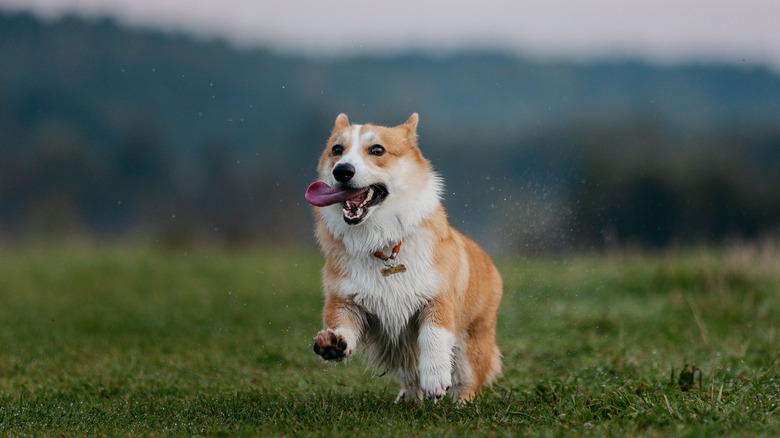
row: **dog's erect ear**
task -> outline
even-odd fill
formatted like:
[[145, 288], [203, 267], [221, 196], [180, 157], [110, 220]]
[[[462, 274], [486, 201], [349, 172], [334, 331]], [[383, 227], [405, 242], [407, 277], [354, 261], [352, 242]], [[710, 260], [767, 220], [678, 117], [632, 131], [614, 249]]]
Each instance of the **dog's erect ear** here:
[[419, 118], [418, 113], [413, 113], [410, 117], [404, 124], [404, 126], [408, 129], [413, 132], [416, 132], [416, 128], [418, 123]]
[[349, 121], [346, 114], [342, 113], [341, 113], [337, 116], [333, 130], [334, 132], [345, 128], [349, 126]]
[[409, 139], [412, 144], [417, 145], [417, 130], [416, 130], [419, 118], [418, 113], [413, 113], [408, 120], [404, 123], [403, 127], [407, 129], [407, 135]]

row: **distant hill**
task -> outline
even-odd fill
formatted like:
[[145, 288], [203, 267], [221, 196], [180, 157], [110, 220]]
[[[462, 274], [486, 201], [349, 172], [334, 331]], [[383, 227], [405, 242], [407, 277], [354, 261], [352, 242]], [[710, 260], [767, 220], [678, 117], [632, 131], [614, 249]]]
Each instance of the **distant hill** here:
[[421, 147], [447, 181], [446, 204], [454, 223], [492, 248], [503, 250], [593, 248], [629, 243], [649, 246], [722, 241], [729, 238], [754, 238], [778, 231], [780, 199], [775, 192], [780, 183], [780, 77], [771, 70], [707, 65], [655, 66], [629, 61], [587, 63], [539, 62], [499, 53], [463, 53], [439, 57], [424, 55], [306, 59], [263, 50], [239, 50], [219, 41], [198, 41], [185, 36], [125, 29], [108, 20], [92, 22], [70, 17], [48, 25], [28, 15], [0, 15], [0, 233], [11, 239], [72, 233], [111, 236], [128, 233], [159, 236], [176, 245], [205, 239], [230, 242], [275, 241], [311, 244], [309, 209], [302, 196], [336, 115], [345, 111], [353, 121], [396, 124], [419, 111]]

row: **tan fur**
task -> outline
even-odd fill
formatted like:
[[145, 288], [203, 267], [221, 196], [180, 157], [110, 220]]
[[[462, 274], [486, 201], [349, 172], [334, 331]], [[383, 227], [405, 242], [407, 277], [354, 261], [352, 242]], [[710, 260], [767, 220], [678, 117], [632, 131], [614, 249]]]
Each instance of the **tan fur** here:
[[453, 228], [448, 223], [442, 207], [429, 224], [439, 239], [436, 261], [437, 270], [450, 282], [443, 285], [441, 294], [424, 309], [424, 317], [438, 326], [446, 328], [454, 333], [465, 333], [467, 337], [467, 349], [466, 354], [475, 379], [472, 385], [461, 393], [461, 399], [469, 400], [475, 395], [480, 393], [483, 385], [492, 383], [496, 374], [500, 372], [500, 353], [495, 343], [497, 316], [496, 314], [501, 300], [503, 287], [500, 275], [489, 257], [476, 243]]
[[[323, 312], [323, 330], [315, 340], [315, 348], [333, 347], [329, 333], [335, 333], [334, 339], [342, 340], [343, 329], [351, 330], [377, 366], [399, 371], [404, 389], [419, 388], [417, 363], [420, 352], [416, 342], [420, 328], [426, 325], [443, 329], [453, 334], [456, 339], [453, 374], [464, 370], [466, 377], [452, 385], [458, 387], [453, 395], [464, 402], [481, 393], [483, 386], [493, 382], [501, 367], [501, 355], [495, 342], [497, 312], [502, 296], [502, 279], [490, 258], [477, 244], [450, 226], [443, 207], [439, 204], [421, 222], [410, 229], [410, 236], [425, 236], [430, 239], [430, 254], [423, 250], [415, 254], [422, 260], [430, 260], [432, 269], [427, 273], [438, 287], [418, 307], [397, 340], [386, 334], [378, 318], [358, 302], [359, 297], [341, 290], [346, 283], [360, 291], [360, 285], [352, 285], [355, 259], [363, 255], [350, 253], [349, 249], [328, 227], [320, 208], [314, 208], [317, 239], [326, 258], [323, 274], [325, 301]], [[424, 159], [417, 146], [416, 129], [418, 118], [415, 113], [405, 124], [390, 128], [364, 124], [360, 130], [361, 135], [376, 135], [369, 140], [385, 147], [387, 152], [379, 157], [361, 155], [379, 170], [399, 166], [402, 160], [410, 160], [424, 173], [434, 175], [430, 163]], [[330, 152], [334, 145], [341, 144], [346, 148], [352, 147], [346, 142], [352, 128], [345, 114], [339, 114], [319, 164], [320, 177], [325, 178], [338, 160]], [[373, 263], [373, 252], [394, 245], [396, 241], [390, 238], [377, 247], [365, 247], [365, 263]], [[402, 282], [416, 274], [398, 273], [391, 281]], [[405, 245], [415, 248], [404, 235]], [[402, 247], [399, 254], [400, 260], [406, 248]], [[356, 347], [350, 344], [348, 354]]]

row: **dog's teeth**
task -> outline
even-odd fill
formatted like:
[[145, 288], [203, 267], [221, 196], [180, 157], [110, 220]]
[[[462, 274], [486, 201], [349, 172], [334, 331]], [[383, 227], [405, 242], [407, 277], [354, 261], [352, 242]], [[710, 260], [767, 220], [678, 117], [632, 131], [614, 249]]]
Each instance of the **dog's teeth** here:
[[363, 208], [358, 207], [354, 212], [351, 211], [347, 209], [343, 209], [343, 212], [344, 216], [350, 219], [354, 219], [358, 218], [362, 216], [364, 212]]
[[373, 188], [369, 187], [365, 200], [361, 203], [359, 207], [363, 207], [369, 202], [370, 202], [372, 198], [374, 193]]

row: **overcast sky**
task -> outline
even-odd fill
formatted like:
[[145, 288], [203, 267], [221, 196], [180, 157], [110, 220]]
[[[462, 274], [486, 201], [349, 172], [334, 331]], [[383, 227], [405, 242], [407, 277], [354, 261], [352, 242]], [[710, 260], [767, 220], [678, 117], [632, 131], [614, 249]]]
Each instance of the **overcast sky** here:
[[351, 0], [341, 1], [299, 0], [270, 1], [264, 0], [0, 0], [0, 9], [34, 11], [50, 20], [69, 12], [94, 17], [110, 16], [127, 25], [170, 29], [207, 37], [222, 37], [239, 44], [260, 45], [284, 50], [328, 55], [342, 53], [382, 53], [418, 49], [433, 51], [449, 51], [464, 48], [495, 48], [545, 57], [586, 59], [597, 57], [629, 56], [661, 62], [698, 61], [717, 61], [747, 65], [760, 64], [769, 65], [780, 71], [780, 0], [535, 0], [484, 0], [464, 2], [456, 7], [452, 1], [400, 0], [377, 2]]

